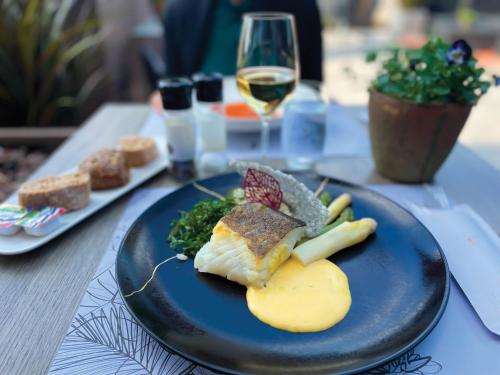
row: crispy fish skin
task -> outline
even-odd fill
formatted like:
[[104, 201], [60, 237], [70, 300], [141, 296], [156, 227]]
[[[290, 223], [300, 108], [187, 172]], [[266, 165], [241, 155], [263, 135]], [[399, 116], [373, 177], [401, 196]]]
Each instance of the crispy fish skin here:
[[250, 203], [237, 207], [218, 222], [213, 231], [210, 241], [199, 250], [194, 261], [194, 267], [200, 272], [212, 273], [247, 286], [262, 287], [283, 262], [288, 259], [294, 246], [304, 233], [304, 223], [268, 208], [258, 203]]
[[305, 226], [303, 222], [272, 209], [259, 203], [248, 203], [234, 207], [226, 216], [221, 219], [230, 229], [239, 234], [247, 240], [249, 249], [253, 251], [255, 255], [261, 257], [269, 250], [275, 246], [288, 233], [294, 229]]

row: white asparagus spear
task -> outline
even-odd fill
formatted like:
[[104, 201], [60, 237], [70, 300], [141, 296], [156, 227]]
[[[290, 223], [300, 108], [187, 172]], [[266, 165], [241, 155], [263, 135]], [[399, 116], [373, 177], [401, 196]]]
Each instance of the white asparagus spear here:
[[350, 194], [344, 193], [343, 193], [334, 200], [332, 201], [328, 207], [329, 217], [327, 223], [328, 224], [334, 221], [342, 211], [345, 208], [351, 203], [351, 198]]
[[363, 241], [372, 233], [374, 232], [377, 226], [377, 222], [373, 219], [369, 218], [364, 218], [357, 221], [345, 222], [327, 232], [296, 247], [292, 252], [292, 256], [299, 260], [303, 265], [307, 265], [317, 260], [326, 258], [341, 250]]

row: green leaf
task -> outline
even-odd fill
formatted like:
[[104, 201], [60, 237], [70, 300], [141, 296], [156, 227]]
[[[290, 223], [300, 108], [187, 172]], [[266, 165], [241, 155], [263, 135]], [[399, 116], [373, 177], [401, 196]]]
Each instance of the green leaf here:
[[61, 57], [53, 67], [45, 79], [40, 90], [40, 96], [42, 100], [46, 100], [55, 84], [57, 75], [64, 67], [74, 59], [89, 49], [97, 45], [102, 41], [103, 35], [101, 34], [93, 34], [83, 38], [79, 41], [66, 50], [64, 52]]
[[58, 39], [60, 35], [63, 31], [63, 27], [69, 13], [74, 4], [74, 0], [65, 0], [60, 3], [58, 9], [53, 19], [52, 25], [50, 29], [49, 36], [49, 40], [53, 40]]
[[466, 91], [462, 93], [464, 94], [463, 95], [465, 102], [472, 105], [476, 103], [478, 98], [477, 97], [475, 93], [471, 91]]
[[64, 52], [62, 56], [61, 60], [59, 64], [59, 68], [67, 64], [81, 54], [91, 48], [99, 44], [103, 39], [104, 34], [102, 33], [95, 34], [89, 35], [83, 38], [66, 50]]
[[72, 107], [76, 105], [76, 101], [75, 98], [68, 96], [58, 98], [44, 107], [40, 115], [40, 119], [37, 124], [43, 126], [48, 126], [52, 125], [50, 122], [53, 117], [55, 113], [59, 108], [68, 107]]
[[424, 94], [420, 92], [418, 93], [416, 93], [414, 97], [414, 101], [418, 103], [423, 103], [425, 102], [424, 98]]
[[448, 87], [436, 86], [431, 89], [431, 91], [434, 95], [441, 96], [447, 95], [450, 93], [450, 89]]
[[371, 51], [367, 53], [366, 58], [365, 57], [366, 62], [372, 62], [376, 61], [377, 57], [377, 52], [375, 51]]
[[[382, 70], [374, 81], [373, 86], [379, 91], [397, 98], [422, 103], [446, 103], [450, 102], [463, 103], [475, 103], [480, 96], [487, 92], [489, 88], [489, 82], [480, 80], [484, 70], [476, 67], [476, 60], [472, 58], [465, 64], [459, 65], [448, 65], [446, 58], [450, 45], [437, 37], [432, 37], [420, 49], [406, 50], [394, 49], [391, 56], [382, 62]], [[419, 65], [409, 63], [417, 61]], [[463, 85], [465, 80], [468, 85]]]
[[489, 82], [485, 82], [483, 81], [479, 83], [479, 89], [480, 89], [482, 94], [483, 94], [487, 93], [488, 89], [489, 89], [491, 84]]
[[51, 37], [51, 41], [41, 55], [40, 59], [40, 63], [44, 63], [48, 60], [54, 57], [57, 52], [60, 51], [65, 44], [66, 43], [73, 38], [80, 36], [86, 32], [96, 30], [99, 25], [99, 22], [97, 18], [92, 18], [80, 23], [79, 24], [67, 29], [56, 37]]
[[24, 87], [19, 83], [23, 81], [20, 75], [19, 68], [14, 62], [11, 55], [4, 49], [0, 48], [0, 82], [4, 82], [5, 88], [8, 92], [10, 97], [14, 100], [21, 102], [25, 94]]
[[422, 51], [417, 49], [412, 49], [414, 50], [408, 50], [406, 51], [406, 55], [409, 60], [413, 60], [412, 59], [420, 61], [422, 58]]
[[31, 98], [34, 96], [35, 84], [35, 57], [37, 41], [38, 21], [39, 20], [38, 15], [41, 4], [39, 0], [28, 0], [27, 4], [17, 31], [18, 45], [21, 59], [24, 69], [24, 73], [26, 76], [26, 90]]
[[328, 206], [332, 201], [331, 195], [327, 192], [323, 192], [319, 197], [319, 199], [323, 204], [324, 206], [328, 207]]
[[377, 79], [377, 83], [382, 86], [383, 86], [390, 83], [390, 79], [389, 75], [385, 74], [381, 74]]

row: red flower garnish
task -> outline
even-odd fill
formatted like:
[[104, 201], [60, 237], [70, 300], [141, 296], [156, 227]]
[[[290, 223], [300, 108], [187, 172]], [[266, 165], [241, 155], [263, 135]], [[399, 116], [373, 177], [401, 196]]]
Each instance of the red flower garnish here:
[[248, 202], [256, 202], [261, 203], [271, 208], [278, 210], [281, 204], [283, 194], [280, 188], [279, 182], [271, 175], [262, 171], [253, 168], [249, 168], [246, 174], [243, 182], [245, 197]]

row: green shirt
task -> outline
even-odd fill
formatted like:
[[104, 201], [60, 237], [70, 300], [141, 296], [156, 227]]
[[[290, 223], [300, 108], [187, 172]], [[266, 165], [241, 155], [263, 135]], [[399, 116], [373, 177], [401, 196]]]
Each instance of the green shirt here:
[[246, 12], [250, 11], [250, 1], [246, 0], [242, 1], [240, 5], [233, 5], [230, 0], [215, 0], [212, 21], [209, 32], [206, 49], [201, 64], [200, 71], [206, 73], [218, 72], [227, 75], [235, 75], [238, 45], [242, 22], [242, 14]]

